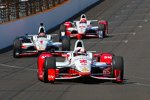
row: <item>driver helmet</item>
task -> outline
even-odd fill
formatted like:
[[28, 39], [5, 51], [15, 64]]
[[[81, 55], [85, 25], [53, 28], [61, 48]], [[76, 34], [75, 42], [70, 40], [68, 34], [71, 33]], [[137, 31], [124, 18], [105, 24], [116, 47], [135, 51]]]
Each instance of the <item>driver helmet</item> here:
[[41, 37], [45, 37], [47, 35], [43, 32], [41, 32], [41, 34], [40, 32], [38, 36]]
[[38, 35], [40, 37], [45, 37], [46, 36], [46, 32], [45, 34], [43, 27], [42, 29], [41, 27], [40, 32]]
[[80, 23], [86, 23], [87, 22], [86, 18], [82, 18], [80, 21]]
[[81, 48], [77, 50], [77, 55], [86, 55], [86, 50], [83, 48]]

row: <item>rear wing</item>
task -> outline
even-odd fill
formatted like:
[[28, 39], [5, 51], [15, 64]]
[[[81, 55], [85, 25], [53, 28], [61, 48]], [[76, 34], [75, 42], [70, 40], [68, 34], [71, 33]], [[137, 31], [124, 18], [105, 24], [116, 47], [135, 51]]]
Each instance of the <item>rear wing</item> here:
[[91, 22], [97, 22], [99, 20], [88, 20]]
[[31, 35], [27, 34], [26, 35], [30, 37], [37, 36], [39, 35], [33, 35], [29, 34]]
[[[53, 52], [60, 53], [67, 53], [71, 52], [74, 53], [76, 51], [55, 51]], [[91, 53], [89, 52], [93, 53], [96, 53], [96, 51], [87, 51], [87, 53]]]
[[[88, 20], [86, 21], [95, 22], [99, 20], [97, 20]], [[81, 22], [79, 20], [77, 21], [72, 21], [75, 22]]]

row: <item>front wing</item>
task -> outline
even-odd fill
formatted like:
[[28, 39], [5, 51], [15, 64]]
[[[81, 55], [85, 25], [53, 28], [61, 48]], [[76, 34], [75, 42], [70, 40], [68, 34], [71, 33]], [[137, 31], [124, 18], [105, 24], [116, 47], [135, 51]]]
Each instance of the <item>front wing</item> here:
[[[104, 74], [102, 73], [93, 73], [89, 72], [91, 73], [87, 72], [81, 72], [75, 69], [71, 68], [68, 67], [67, 73], [65, 72], [64, 74], [63, 71], [60, 69], [56, 69], [56, 75], [55, 79], [57, 80], [57, 79], [61, 80], [66, 79], [75, 79], [83, 77], [90, 78], [98, 79], [103, 80], [117, 80], [117, 77], [111, 77], [111, 73], [109, 73], [109, 72]], [[67, 70], [67, 67], [66, 68]]]

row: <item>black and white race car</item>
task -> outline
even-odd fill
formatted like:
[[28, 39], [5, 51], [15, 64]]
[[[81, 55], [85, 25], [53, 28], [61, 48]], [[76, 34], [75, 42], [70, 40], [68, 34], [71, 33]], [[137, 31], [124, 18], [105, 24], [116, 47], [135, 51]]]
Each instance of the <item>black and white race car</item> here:
[[17, 37], [14, 41], [13, 46], [13, 57], [16, 58], [20, 57], [21, 56], [25, 56], [30, 55], [37, 54], [44, 51], [48, 51], [51, 52], [63, 50], [63, 51], [70, 50], [70, 39], [66, 36], [63, 37], [61, 42], [53, 42], [52, 36], [47, 34], [46, 35], [45, 26], [44, 28], [43, 23], [41, 23], [39, 28], [38, 35], [29, 35]]

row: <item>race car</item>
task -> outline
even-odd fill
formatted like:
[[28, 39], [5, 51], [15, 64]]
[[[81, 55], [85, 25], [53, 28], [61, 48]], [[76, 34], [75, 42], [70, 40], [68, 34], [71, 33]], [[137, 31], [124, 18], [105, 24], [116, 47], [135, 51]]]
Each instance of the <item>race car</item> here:
[[80, 20], [78, 21], [74, 21], [72, 22], [68, 21], [61, 25], [60, 28], [59, 37], [59, 41], [61, 41], [61, 37], [63, 36], [67, 36], [76, 38], [78, 35], [79, 33], [82, 37], [83, 38], [97, 37], [101, 39], [102, 39], [106, 37], [108, 33], [108, 22], [105, 20], [99, 20], [101, 21], [95, 20], [87, 20], [86, 15], [84, 14], [82, 14]]
[[23, 56], [33, 55], [38, 54], [44, 51], [51, 51], [49, 52], [60, 51], [60, 50], [63, 51], [70, 50], [70, 41], [69, 37], [66, 36], [62, 37], [62, 41], [60, 42], [53, 42], [52, 36], [47, 34], [46, 35], [45, 28], [43, 25], [43, 23], [41, 23], [39, 28], [38, 35], [30, 35], [26, 34], [26, 36], [22, 36], [18, 37], [14, 40], [13, 47], [13, 57], [16, 58]]
[[42, 53], [38, 58], [38, 72], [37, 72], [39, 80], [45, 82], [54, 83], [55, 80], [68, 79], [74, 79], [83, 77], [86, 78], [91, 78], [103, 80], [111, 80], [112, 82], [121, 83], [123, 82], [124, 72], [124, 61], [122, 56], [115, 56], [114, 54], [108, 53], [95, 53], [95, 51], [86, 51], [82, 40], [77, 40], [73, 51], [61, 51], [63, 52], [59, 55], [64, 58], [64, 62], [56, 61], [56, 59], [51, 53], [47, 52]]

